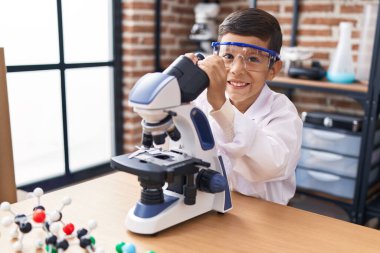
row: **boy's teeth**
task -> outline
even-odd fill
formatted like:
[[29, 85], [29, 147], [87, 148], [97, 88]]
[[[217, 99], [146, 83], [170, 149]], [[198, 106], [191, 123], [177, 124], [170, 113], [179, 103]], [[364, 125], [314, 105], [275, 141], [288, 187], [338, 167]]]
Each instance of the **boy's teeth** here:
[[234, 86], [239, 86], [237, 87], [244, 86], [246, 85], [246, 83], [234, 82], [233, 82], [229, 82]]

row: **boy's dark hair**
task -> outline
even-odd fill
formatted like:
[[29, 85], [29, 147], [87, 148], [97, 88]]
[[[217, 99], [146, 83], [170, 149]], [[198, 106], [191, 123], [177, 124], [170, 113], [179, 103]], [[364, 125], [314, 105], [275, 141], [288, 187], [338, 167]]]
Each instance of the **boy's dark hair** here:
[[264, 41], [268, 41], [268, 49], [273, 50], [279, 53], [282, 45], [282, 35], [281, 28], [278, 21], [275, 17], [263, 10], [254, 8], [250, 8], [248, 9], [236, 11], [227, 16], [219, 27], [219, 38], [227, 33], [231, 33], [244, 36], [254, 36]]

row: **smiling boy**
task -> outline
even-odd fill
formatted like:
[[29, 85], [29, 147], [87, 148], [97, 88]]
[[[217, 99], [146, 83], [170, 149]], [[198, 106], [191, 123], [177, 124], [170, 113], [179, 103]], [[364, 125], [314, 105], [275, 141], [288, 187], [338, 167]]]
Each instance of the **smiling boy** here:
[[208, 115], [220, 155], [222, 155], [232, 189], [243, 194], [286, 205], [294, 195], [296, 186], [295, 181], [295, 170], [300, 154], [302, 130], [302, 122], [293, 104], [285, 95], [272, 91], [265, 82], [271, 80], [278, 74], [282, 66], [279, 55], [282, 44], [282, 35], [280, 26], [276, 18], [263, 10], [251, 8], [246, 10], [236, 11], [228, 16], [219, 27], [219, 42], [213, 43], [214, 54], [198, 62], [194, 54], [185, 54], [209, 75], [210, 83], [208, 89], [193, 102]]

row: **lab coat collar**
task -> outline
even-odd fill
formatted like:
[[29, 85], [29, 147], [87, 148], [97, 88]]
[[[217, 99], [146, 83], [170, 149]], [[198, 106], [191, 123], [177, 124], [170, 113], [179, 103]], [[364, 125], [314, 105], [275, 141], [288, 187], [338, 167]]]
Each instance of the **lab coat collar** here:
[[273, 96], [271, 94], [274, 92], [267, 86], [269, 85], [265, 84], [261, 92], [256, 100], [248, 109], [244, 114], [245, 115], [251, 119], [257, 119], [262, 118], [270, 112], [271, 101], [273, 100]]

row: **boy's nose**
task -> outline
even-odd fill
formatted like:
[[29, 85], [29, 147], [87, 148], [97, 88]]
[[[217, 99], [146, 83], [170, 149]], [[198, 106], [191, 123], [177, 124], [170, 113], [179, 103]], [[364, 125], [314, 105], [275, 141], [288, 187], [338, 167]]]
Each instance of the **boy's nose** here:
[[245, 70], [245, 60], [243, 56], [241, 55], [237, 55], [234, 60], [231, 67], [231, 71], [235, 72], [234, 73], [242, 71], [244, 68]]

